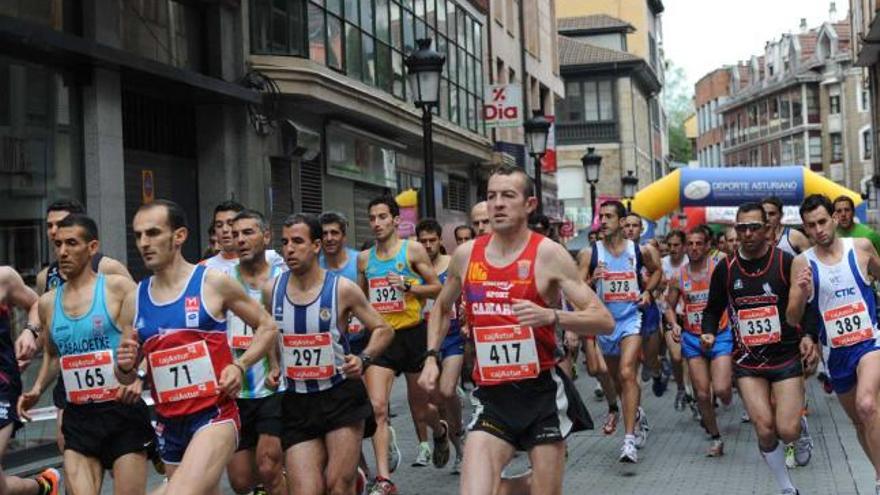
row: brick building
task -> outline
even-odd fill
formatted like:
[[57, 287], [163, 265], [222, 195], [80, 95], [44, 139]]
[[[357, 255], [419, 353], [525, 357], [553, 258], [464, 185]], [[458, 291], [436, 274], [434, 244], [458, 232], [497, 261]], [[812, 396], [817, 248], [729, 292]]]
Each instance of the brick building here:
[[732, 68], [715, 69], [697, 82], [695, 88], [695, 98], [697, 133], [695, 152], [700, 167], [719, 167], [724, 165], [722, 151], [724, 143], [724, 135], [722, 122], [717, 111], [718, 107], [726, 103], [731, 90], [730, 84]]

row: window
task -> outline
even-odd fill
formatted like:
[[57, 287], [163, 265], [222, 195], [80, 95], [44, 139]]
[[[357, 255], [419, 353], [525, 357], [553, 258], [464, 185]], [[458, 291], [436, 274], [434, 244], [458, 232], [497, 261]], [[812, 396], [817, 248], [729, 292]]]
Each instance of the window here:
[[829, 137], [830, 138], [831, 154], [831, 162], [839, 162], [843, 160], [843, 142], [841, 133], [831, 133]]
[[873, 140], [871, 128], [869, 127], [862, 130], [860, 134], [861, 140], [861, 158], [864, 162], [872, 159]]
[[829, 95], [829, 113], [833, 115], [840, 113], [840, 95]]
[[615, 120], [614, 107], [614, 96], [613, 83], [610, 79], [600, 81], [570, 81], [566, 83], [566, 98], [557, 102], [557, 113], [562, 121], [573, 122], [607, 122]]
[[304, 26], [305, 16], [305, 4], [303, 0], [252, 0], [251, 33], [251, 43], [253, 52], [259, 54], [273, 54], [306, 56], [306, 39]]
[[469, 198], [469, 182], [467, 179], [450, 175], [447, 182], [443, 188], [443, 209], [465, 212], [467, 211], [470, 203]]
[[865, 87], [859, 87], [860, 97], [860, 112], [866, 112], [870, 111], [870, 92]]
[[809, 146], [811, 170], [818, 171], [822, 171], [822, 142], [820, 133], [817, 131], [811, 131], [809, 137]]

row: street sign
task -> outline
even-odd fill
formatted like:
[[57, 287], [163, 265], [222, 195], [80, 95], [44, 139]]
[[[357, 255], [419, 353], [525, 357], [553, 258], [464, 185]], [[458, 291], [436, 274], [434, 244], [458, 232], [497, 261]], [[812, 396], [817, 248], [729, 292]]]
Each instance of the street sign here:
[[523, 125], [521, 106], [522, 108], [522, 89], [520, 85], [514, 84], [501, 84], [497, 85], [487, 85], [485, 89], [485, 102], [483, 108], [483, 118], [487, 128], [519, 127]]
[[155, 197], [155, 191], [153, 171], [150, 169], [144, 169], [142, 172], [142, 204], [149, 204], [153, 202]]

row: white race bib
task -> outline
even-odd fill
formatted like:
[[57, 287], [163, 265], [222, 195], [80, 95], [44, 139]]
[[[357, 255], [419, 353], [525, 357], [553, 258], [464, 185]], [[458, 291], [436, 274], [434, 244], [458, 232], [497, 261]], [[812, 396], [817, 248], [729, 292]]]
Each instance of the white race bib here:
[[255, 333], [253, 329], [238, 317], [234, 315], [231, 315], [228, 320], [229, 325], [228, 327], [230, 347], [234, 349], [245, 350], [249, 348], [253, 340]]
[[483, 380], [500, 382], [515, 381], [537, 377], [540, 369], [536, 345], [532, 328], [518, 325], [508, 325], [506, 326], [478, 327], [473, 328], [476, 351], [480, 374]]
[[874, 330], [872, 321], [863, 302], [859, 301], [841, 306], [827, 311], [822, 315], [825, 326], [828, 344], [833, 348], [850, 346], [874, 338]]
[[114, 358], [111, 350], [100, 351], [64, 356], [60, 358], [63, 382], [66, 390], [67, 401], [73, 404], [83, 404], [93, 402], [105, 402], [115, 400], [119, 386], [114, 371]]
[[155, 351], [149, 354], [148, 358], [157, 398], [159, 403], [166, 403], [212, 396], [216, 396], [219, 392], [218, 384], [206, 342], [201, 341], [165, 350]]
[[398, 291], [397, 287], [391, 285], [386, 278], [374, 278], [369, 280], [369, 295], [370, 303], [377, 312], [382, 313], [393, 313], [405, 311], [405, 302], [402, 294]]
[[284, 334], [282, 339], [283, 345], [282, 361], [285, 369], [285, 374], [288, 378], [299, 381], [308, 380], [326, 380], [336, 375], [332, 337], [330, 333], [314, 333], [312, 334]]
[[640, 298], [640, 290], [638, 284], [636, 272], [617, 272], [605, 271], [603, 278], [603, 300], [606, 302], [637, 302]]
[[781, 338], [781, 324], [778, 310], [776, 306], [763, 306], [758, 308], [742, 309], [737, 311], [740, 337], [744, 345], [748, 347], [766, 345], [780, 342]]
[[695, 303], [685, 304], [686, 325], [689, 332], [696, 334], [701, 334], [702, 330], [702, 321], [703, 311], [707, 305], [705, 302], [700, 303]]

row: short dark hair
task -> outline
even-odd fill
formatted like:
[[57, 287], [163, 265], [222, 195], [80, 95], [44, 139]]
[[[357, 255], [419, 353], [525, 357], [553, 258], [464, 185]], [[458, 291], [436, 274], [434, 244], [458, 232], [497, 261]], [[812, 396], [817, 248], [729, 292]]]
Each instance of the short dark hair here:
[[688, 233], [688, 235], [697, 234], [702, 234], [704, 238], [704, 242], [709, 243], [714, 238], [711, 234], [711, 230], [705, 224], [701, 224], [691, 228]]
[[143, 204], [138, 208], [137, 212], [143, 211], [157, 207], [163, 207], [166, 209], [167, 217], [166, 221], [173, 231], [181, 227], [189, 229], [186, 214], [182, 207], [174, 201], [163, 199], [157, 199], [149, 203]]
[[833, 205], [836, 209], [836, 205], [841, 202], [845, 202], [849, 203], [851, 209], [855, 211], [855, 206], [854, 202], [851, 197], [850, 197], [846, 195], [840, 195], [833, 201]]
[[326, 212], [321, 214], [319, 219], [322, 226], [330, 224], [338, 224], [343, 235], [345, 236], [348, 224], [347, 220], [343, 214], [336, 212]]
[[489, 178], [496, 175], [507, 176], [520, 174], [525, 178], [525, 182], [523, 192], [526, 198], [535, 196], [535, 186], [534, 181], [525, 170], [524, 168], [512, 165], [502, 164], [493, 169], [489, 174]]
[[396, 217], [400, 215], [400, 209], [398, 204], [396, 200], [392, 197], [388, 195], [384, 195], [373, 199], [368, 205], [368, 213], [375, 205], [386, 205], [389, 209], [390, 212], [393, 217]]
[[227, 211], [232, 211], [238, 213], [246, 209], [241, 203], [231, 200], [226, 200], [216, 205], [214, 209], [212, 219], [216, 217], [217, 213]]
[[825, 208], [829, 215], [833, 215], [833, 204], [827, 196], [820, 194], [811, 194], [805, 198], [800, 206], [799, 211], [801, 217], [803, 220], [804, 215], [821, 207]]
[[747, 213], [753, 211], [760, 211], [762, 220], [765, 224], [768, 220], [766, 212], [763, 208], [762, 203], [752, 202], [747, 202], [740, 205], [737, 210], [736, 215], [737, 221], [741, 214]]
[[686, 243], [686, 235], [683, 230], [676, 229], [672, 229], [674, 230], [669, 231], [666, 237], [667, 243], [670, 238], [674, 237], [678, 237], [682, 244]]
[[774, 196], [769, 196], [761, 199], [761, 205], [768, 204], [775, 206], [781, 213], [783, 210], [783, 203], [778, 197]]
[[431, 232], [435, 233], [438, 237], [442, 237], [442, 227], [436, 219], [430, 218], [425, 218], [418, 223], [415, 228], [415, 232], [417, 237], [423, 232]]
[[98, 240], [98, 228], [94, 220], [86, 215], [81, 213], [71, 213], [58, 222], [57, 227], [60, 228], [81, 227], [85, 232], [85, 240], [88, 242]]
[[266, 220], [264, 215], [258, 211], [250, 209], [245, 209], [235, 214], [237, 215], [233, 218], [233, 222], [246, 219], [255, 220], [257, 223], [261, 231], [265, 232], [268, 228], [268, 224]]
[[315, 214], [301, 213], [293, 214], [287, 217], [284, 222], [283, 227], [287, 228], [299, 224], [303, 224], [308, 227], [311, 241], [321, 240], [323, 231], [319, 218]]
[[463, 224], [455, 227], [454, 231], [454, 235], [457, 239], [459, 230], [468, 230], [471, 238], [475, 238], [476, 236], [476, 232], [473, 228], [472, 226]]
[[72, 198], [66, 198], [57, 200], [49, 204], [46, 210], [47, 214], [54, 211], [66, 211], [71, 214], [85, 214], [86, 212], [85, 208], [81, 202]]
[[608, 207], [614, 208], [616, 214], [619, 219], [624, 219], [627, 215], [627, 209], [621, 201], [615, 200], [608, 200], [603, 203], [599, 206], [599, 210], [600, 209]]
[[538, 226], [549, 231], [551, 227], [551, 223], [549, 217], [543, 214], [533, 213], [528, 220], [528, 224], [531, 226]]

